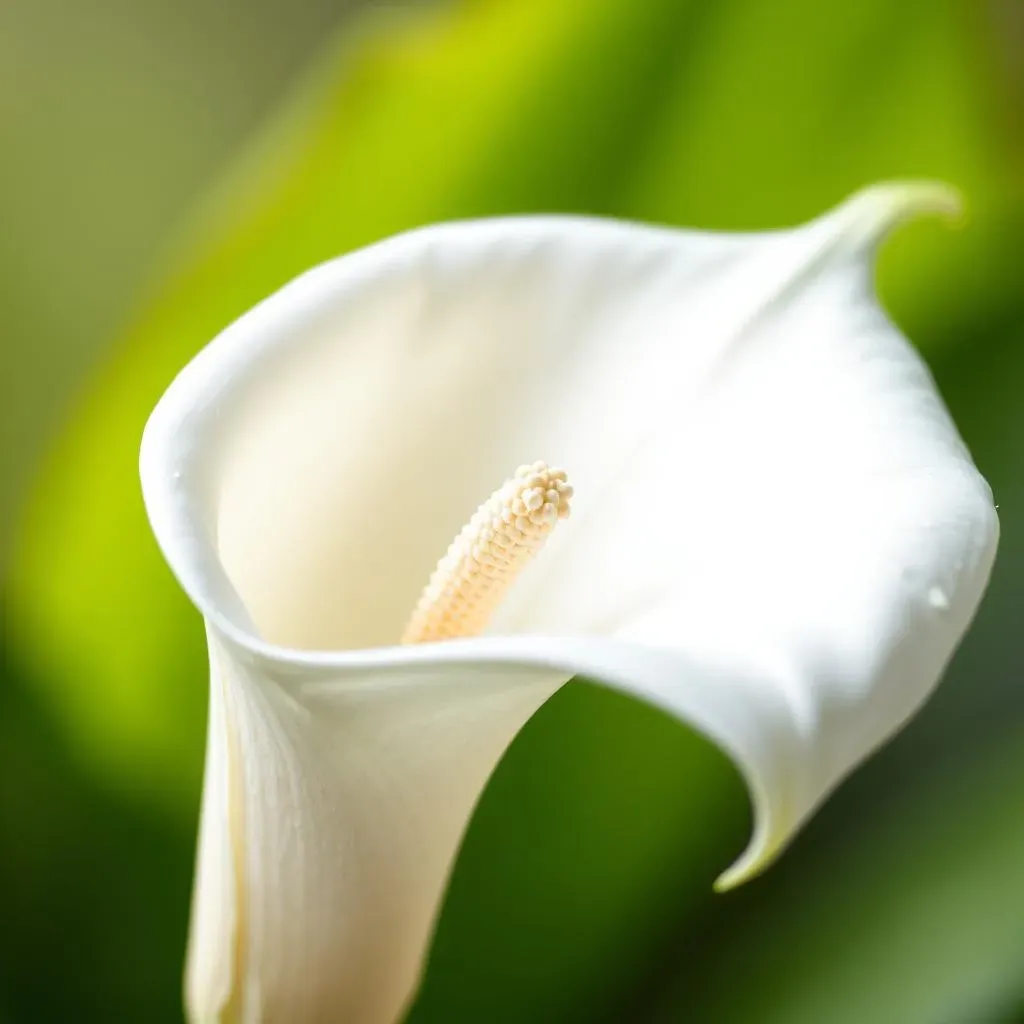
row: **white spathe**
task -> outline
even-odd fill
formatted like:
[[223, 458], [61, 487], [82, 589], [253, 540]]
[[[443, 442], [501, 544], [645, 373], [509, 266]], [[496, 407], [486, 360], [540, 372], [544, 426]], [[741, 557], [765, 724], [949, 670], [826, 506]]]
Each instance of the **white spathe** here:
[[[572, 675], [585, 675], [660, 706], [710, 737], [737, 763], [751, 790], [757, 822], [748, 850], [720, 881], [732, 885], [762, 868], [844, 775], [903, 723], [930, 693], [982, 597], [999, 534], [991, 494], [963, 446], [923, 364], [878, 307], [872, 284], [872, 251], [890, 225], [920, 210], [951, 211], [955, 199], [937, 185], [872, 187], [809, 226], [757, 235], [716, 235], [567, 217], [497, 219], [424, 228], [341, 258], [304, 274], [226, 330], [181, 373], [151, 415], [142, 446], [141, 477], [151, 523], [170, 565], [207, 622], [212, 673], [207, 765], [186, 990], [193, 1020], [384, 1023], [399, 1018], [414, 990], [455, 852], [489, 774], [523, 723]], [[401, 648], [395, 644], [435, 563], [474, 508], [519, 464], [540, 458], [565, 467], [575, 487], [574, 514], [513, 588], [487, 637]]]

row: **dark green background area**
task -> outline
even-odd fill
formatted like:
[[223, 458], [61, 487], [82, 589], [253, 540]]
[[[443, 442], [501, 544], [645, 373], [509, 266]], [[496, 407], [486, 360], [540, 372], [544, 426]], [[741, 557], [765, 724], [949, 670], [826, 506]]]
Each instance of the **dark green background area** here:
[[905, 228], [883, 250], [878, 282], [887, 307], [923, 352], [999, 504], [1004, 536], [990, 594], [937, 696], [903, 734], [849, 780], [769, 873], [733, 894], [713, 895], [711, 882], [745, 844], [750, 810], [735, 771], [715, 749], [657, 712], [580, 681], [559, 694], [519, 737], [492, 781], [464, 844], [412, 1022], [695, 1022], [703, 1024], [1001, 1024], [1024, 1021], [1024, 293], [1024, 9], [1018, 0], [849, 0], [493, 0], [403, 8], [314, 0], [202, 3], [198, 0], [12, 0], [0, 7], [0, 258], [4, 456], [0, 509], [5, 621], [0, 707], [0, 1023], [178, 1020], [205, 722], [205, 659], [201, 622], [178, 591], [152, 543], [137, 490], [136, 451], [143, 420], [174, 372], [229, 320], [308, 265], [408, 227], [453, 217], [528, 211], [574, 211], [720, 229], [757, 229], [804, 221], [875, 179], [933, 176], [962, 190], [970, 216], [958, 232], [929, 223]]

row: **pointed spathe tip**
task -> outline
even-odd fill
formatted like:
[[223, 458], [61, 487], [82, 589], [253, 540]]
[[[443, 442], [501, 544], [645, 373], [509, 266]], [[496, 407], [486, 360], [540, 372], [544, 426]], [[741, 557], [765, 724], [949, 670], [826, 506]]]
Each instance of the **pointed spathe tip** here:
[[857, 193], [833, 211], [832, 216], [844, 223], [845, 232], [866, 246], [876, 245], [894, 229], [904, 223], [922, 216], [936, 216], [953, 226], [960, 227], [966, 222], [965, 204], [961, 192], [947, 183], [923, 180], [885, 182], [868, 187]]

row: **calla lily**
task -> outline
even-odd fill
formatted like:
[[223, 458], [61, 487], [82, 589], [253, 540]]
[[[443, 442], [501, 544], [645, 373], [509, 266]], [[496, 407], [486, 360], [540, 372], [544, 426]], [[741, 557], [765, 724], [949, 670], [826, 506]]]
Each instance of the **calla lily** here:
[[[187, 982], [193, 1020], [386, 1022], [398, 1019], [412, 996], [459, 841], [489, 776], [518, 729], [575, 674], [657, 704], [720, 745], [748, 782], [756, 821], [748, 849], [719, 881], [731, 886], [765, 867], [839, 781], [904, 722], [932, 690], [979, 603], [994, 557], [998, 528], [990, 490], [971, 462], [922, 362], [878, 307], [872, 284], [872, 251], [891, 225], [917, 211], [953, 211], [955, 199], [938, 185], [873, 187], [807, 226], [758, 235], [718, 235], [569, 217], [526, 217], [448, 224], [414, 231], [310, 270], [229, 327], [182, 371], [153, 412], [142, 443], [141, 473], [148, 514], [168, 562], [207, 623], [211, 666], [208, 748]], [[566, 467], [576, 488], [572, 515], [507, 591], [482, 635], [400, 646], [401, 633], [437, 560], [474, 508], [519, 464], [541, 457]]]

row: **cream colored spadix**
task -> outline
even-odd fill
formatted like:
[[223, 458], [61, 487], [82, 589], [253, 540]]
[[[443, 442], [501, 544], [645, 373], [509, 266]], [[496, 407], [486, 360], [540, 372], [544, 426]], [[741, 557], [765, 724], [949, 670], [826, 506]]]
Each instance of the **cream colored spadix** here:
[[559, 519], [569, 518], [572, 489], [563, 470], [550, 469], [544, 462], [524, 465], [480, 507], [453, 542], [433, 574], [402, 637], [403, 644], [479, 636], [517, 576], [545, 542]]
[[[757, 235], [716, 235], [576, 218], [530, 217], [442, 225], [403, 235], [309, 271], [231, 326], [185, 368], [155, 409], [143, 439], [141, 470], [146, 507], [167, 560], [206, 621], [211, 655], [209, 740], [187, 983], [192, 1020], [394, 1022], [414, 992], [453, 859], [475, 803], [505, 748], [529, 717], [569, 678], [579, 674], [656, 704], [719, 744], [747, 778], [757, 817], [748, 850], [720, 881], [732, 885], [764, 867], [850, 769], [892, 734], [930, 693], [978, 605], [994, 558], [998, 529], [990, 491], [972, 463], [921, 361], [873, 298], [871, 254], [886, 230], [912, 213], [953, 207], [949, 192], [933, 185], [872, 187], [810, 225]], [[400, 645], [424, 583], [467, 514], [527, 452], [573, 469], [573, 518], [507, 588], [480, 637]], [[476, 631], [469, 612], [491, 602], [468, 594], [460, 626], [432, 596], [418, 609], [406, 640]], [[459, 542], [440, 574], [462, 572]]]

